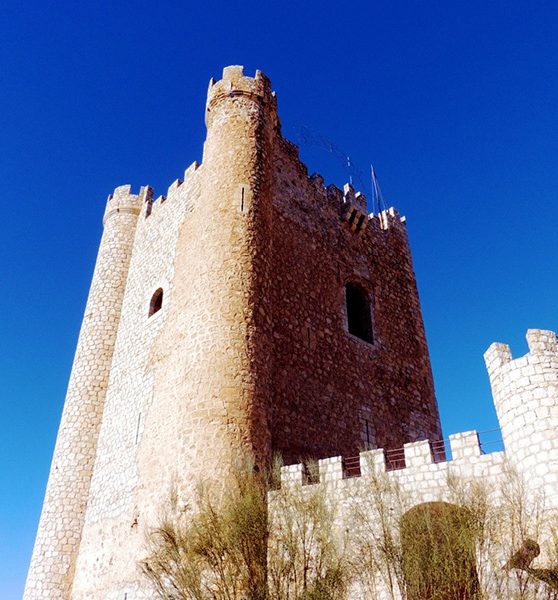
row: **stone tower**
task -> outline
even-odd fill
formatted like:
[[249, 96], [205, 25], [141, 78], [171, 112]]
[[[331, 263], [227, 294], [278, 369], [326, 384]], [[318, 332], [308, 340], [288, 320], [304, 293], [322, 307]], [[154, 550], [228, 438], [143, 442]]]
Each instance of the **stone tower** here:
[[507, 344], [493, 343], [484, 355], [490, 380], [493, 396], [507, 456], [529, 483], [530, 490], [543, 492], [549, 507], [558, 508], [558, 367], [558, 340], [556, 334], [549, 330], [530, 329], [527, 333], [529, 352], [522, 357], [513, 360], [510, 348]]
[[69, 597], [77, 551], [79, 547], [99, 433], [126, 283], [138, 217], [142, 204], [149, 199], [150, 188], [142, 188], [139, 196], [130, 194], [130, 186], [122, 186], [110, 197], [104, 217], [104, 229], [79, 338], [55, 449], [25, 594], [29, 598], [58, 598]]
[[365, 198], [348, 185], [342, 191], [306, 171], [295, 146], [281, 136], [275, 97], [268, 79], [258, 71], [253, 79], [235, 66], [226, 68], [220, 81], [210, 81], [206, 111], [207, 136], [201, 165], [195, 163], [156, 201], [147, 187], [134, 197], [128, 185], [117, 189], [108, 201], [104, 232], [74, 364], [25, 593], [25, 599], [134, 599], [146, 597], [135, 565], [142, 552], [143, 534], [174, 487], [187, 494], [200, 478], [220, 479], [235, 454], [249, 452], [258, 468], [264, 468], [275, 451], [288, 462], [334, 455], [353, 456], [362, 448], [398, 448], [411, 441], [440, 439], [441, 431], [422, 319], [404, 220], [392, 209], [377, 215], [367, 215]]

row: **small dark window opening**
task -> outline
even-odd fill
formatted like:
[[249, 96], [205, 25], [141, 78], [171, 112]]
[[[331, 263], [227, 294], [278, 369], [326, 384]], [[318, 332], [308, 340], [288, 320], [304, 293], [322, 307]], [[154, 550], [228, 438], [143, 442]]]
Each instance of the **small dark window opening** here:
[[163, 289], [159, 288], [153, 295], [149, 307], [149, 312], [148, 316], [151, 316], [157, 312], [162, 308], [163, 296]]
[[373, 343], [373, 334], [370, 302], [368, 296], [365, 291], [349, 282], [345, 287], [346, 291], [346, 300], [348, 327], [349, 333], [369, 343]]

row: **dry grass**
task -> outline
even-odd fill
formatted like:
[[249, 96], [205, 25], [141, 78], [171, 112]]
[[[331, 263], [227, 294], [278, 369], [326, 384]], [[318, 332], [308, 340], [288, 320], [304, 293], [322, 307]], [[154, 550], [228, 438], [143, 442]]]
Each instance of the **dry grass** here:
[[[286, 484], [276, 490], [277, 466], [267, 478], [255, 473], [249, 462], [232, 469], [228, 485], [217, 492], [206, 486], [200, 486], [190, 511], [178, 511], [176, 494], [169, 501], [163, 517], [147, 538], [147, 555], [140, 565], [158, 598], [169, 600], [346, 600], [349, 588], [364, 600], [558, 600], [558, 570], [532, 566], [534, 543], [525, 540], [545, 540], [547, 558], [557, 558], [558, 533], [544, 507], [544, 498], [532, 497], [523, 479], [508, 465], [498, 489], [478, 481], [449, 476], [446, 501], [414, 505], [414, 501], [389, 474], [382, 473], [363, 478], [349, 517], [351, 535], [345, 539], [345, 531], [332, 499], [322, 484], [304, 486]], [[522, 548], [530, 556], [521, 556]]]
[[166, 600], [344, 600], [347, 579], [341, 554], [337, 549], [332, 531], [333, 514], [319, 485], [305, 490], [285, 487], [275, 492], [275, 510], [268, 516], [267, 494], [277, 476], [276, 468], [265, 478], [255, 473], [248, 462], [240, 467], [232, 467], [230, 481], [224, 490], [216, 491], [200, 485], [192, 509], [185, 513], [177, 510], [176, 498], [171, 498], [159, 523], [148, 535], [145, 559], [141, 561], [140, 567], [158, 598]]

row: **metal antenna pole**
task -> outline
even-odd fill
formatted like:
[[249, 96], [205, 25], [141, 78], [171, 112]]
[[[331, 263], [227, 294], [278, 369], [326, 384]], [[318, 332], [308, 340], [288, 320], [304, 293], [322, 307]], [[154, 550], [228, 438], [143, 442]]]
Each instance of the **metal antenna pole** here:
[[378, 213], [386, 209], [385, 204], [379, 184], [377, 176], [373, 165], [371, 165], [371, 174], [372, 186], [374, 198], [375, 203], [377, 203]]

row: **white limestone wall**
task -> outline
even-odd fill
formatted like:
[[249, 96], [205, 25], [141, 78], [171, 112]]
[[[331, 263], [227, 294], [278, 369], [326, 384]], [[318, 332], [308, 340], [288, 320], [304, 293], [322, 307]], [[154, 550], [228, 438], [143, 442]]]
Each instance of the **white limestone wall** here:
[[[333, 502], [349, 517], [347, 510], [355, 498], [364, 500], [368, 493], [367, 489], [375, 477], [382, 476], [400, 488], [401, 492], [409, 502], [409, 507], [427, 502], [442, 501], [451, 502], [455, 500], [450, 483], [452, 479], [457, 477], [465, 481], [481, 481], [496, 489], [501, 479], [506, 458], [504, 452], [484, 454], [481, 449], [477, 432], [471, 431], [449, 436], [453, 459], [449, 461], [433, 462], [430, 442], [427, 440], [406, 444], [404, 448], [405, 468], [387, 471], [384, 450], [380, 449], [363, 452], [359, 454], [360, 476], [347, 478], [342, 457], [334, 457], [318, 461], [320, 483], [326, 486]], [[304, 466], [299, 464], [281, 468], [281, 484], [304, 486]], [[270, 503], [273, 504], [273, 492], [270, 492]]]
[[552, 505], [558, 508], [558, 342], [555, 332], [546, 330], [530, 329], [527, 333], [529, 352], [524, 356], [513, 360], [509, 346], [497, 343], [492, 344], [485, 354], [495, 405], [507, 454], [511, 462], [528, 478], [533, 489], [542, 489]]
[[[553, 537], [558, 521], [555, 499], [558, 495], [558, 486], [553, 478], [536, 477], [537, 471], [547, 475], [553, 470], [552, 450], [556, 432], [551, 433], [547, 426], [548, 412], [542, 412], [541, 430], [548, 433], [542, 440], [551, 439], [550, 449], [545, 453], [543, 444], [537, 448], [545, 471], [536, 469], [539, 463], [522, 472], [522, 436], [514, 437], [514, 417], [524, 415], [513, 400], [518, 385], [504, 377], [507, 387], [496, 390], [504, 391], [511, 403], [508, 408], [505, 396], [499, 398], [510, 411], [502, 427], [509, 426], [507, 442], [510, 454], [504, 451], [484, 454], [475, 430], [449, 436], [452, 460], [440, 460], [439, 447], [434, 453], [428, 440], [406, 444], [403, 451], [404, 459], [396, 470], [387, 470], [384, 450], [378, 449], [361, 453], [358, 460], [361, 475], [354, 477], [356, 462], [352, 459], [345, 461], [339, 456], [318, 461], [319, 483], [305, 485], [305, 467], [300, 464], [283, 467], [281, 471], [281, 488], [287, 488], [287, 494], [301, 494], [309, 497], [320, 489], [333, 513], [337, 544], [345, 558], [349, 558], [353, 566], [348, 600], [398, 600], [402, 593], [396, 584], [390, 592], [387, 572], [383, 567], [359, 571], [359, 561], [364, 549], [379, 546], [383, 541], [380, 523], [380, 506], [394, 539], [398, 539], [400, 518], [412, 507], [431, 502], [445, 502], [471, 510], [485, 506], [485, 544], [477, 546], [477, 572], [485, 600], [507, 600], [518, 597], [534, 600], [547, 598], [548, 589], [534, 578], [525, 586], [525, 575], [515, 570], [507, 571], [503, 567], [525, 539], [532, 538], [541, 545], [541, 553], [531, 566], [538, 568], [547, 568], [556, 563], [556, 546]], [[551, 394], [554, 387], [551, 373], [555, 371], [553, 339], [549, 332], [529, 333], [530, 355], [526, 360], [515, 361], [508, 373], [529, 364], [535, 370], [546, 369], [546, 379], [534, 379], [539, 385], [548, 381]], [[279, 492], [270, 492], [268, 500], [271, 514], [277, 516], [284, 505]], [[527, 398], [547, 399], [550, 394], [540, 394], [534, 387]], [[527, 410], [536, 410], [532, 404]]]
[[[404, 448], [405, 468], [387, 471], [383, 448], [361, 453], [359, 457], [361, 476], [347, 478], [342, 457], [334, 457], [318, 461], [320, 483], [312, 485], [304, 485], [304, 466], [299, 464], [283, 467], [281, 473], [281, 487], [288, 486], [290, 493], [313, 494], [317, 485], [322, 486], [328, 504], [335, 516], [335, 525], [338, 546], [343, 549], [343, 554], [358, 562], [358, 556], [362, 551], [362, 543], [382, 544], [377, 506], [382, 505], [393, 534], [397, 539], [399, 526], [399, 518], [412, 507], [423, 503], [441, 501], [455, 504], [460, 493], [468, 493], [475, 482], [481, 482], [488, 490], [494, 490], [496, 499], [501, 488], [506, 460], [503, 452], [483, 454], [476, 431], [471, 431], [450, 436], [450, 443], [453, 457], [451, 461], [434, 462], [429, 440], [406, 444]], [[369, 572], [353, 573], [348, 600], [392, 600], [399, 598], [397, 588], [389, 592], [384, 572], [378, 571], [373, 575]], [[270, 513], [275, 514], [281, 504], [278, 499], [279, 492], [270, 492], [269, 497]], [[351, 469], [354, 473], [354, 462]]]
[[[165, 478], [160, 468], [152, 473], [140, 473], [138, 455], [146, 421], [157, 424], [157, 415], [150, 415], [153, 386], [151, 365], [154, 360], [154, 343], [165, 321], [173, 296], [174, 262], [178, 236], [183, 220], [188, 218], [189, 209], [199, 196], [199, 168], [195, 163], [186, 172], [184, 182], [177, 180], [169, 189], [166, 199], [160, 198], [153, 203], [146, 203], [140, 215], [122, 308], [122, 315], [115, 348], [91, 489], [72, 593], [72, 598], [135, 599], [141, 598], [142, 583], [137, 568], [137, 562], [144, 540], [144, 525], [147, 520], [146, 510], [155, 511], [161, 503], [152, 499], [150, 507], [141, 498], [146, 488], [152, 487]], [[149, 318], [148, 313], [151, 298], [158, 287], [163, 289], [163, 308]], [[168, 497], [168, 488], [159, 490], [162, 499]], [[165, 467], [169, 472], [174, 466], [169, 464]]]
[[149, 200], [150, 188], [143, 188], [139, 196], [130, 193], [130, 186], [123, 186], [116, 189], [107, 204], [104, 221], [105, 226], [80, 333], [52, 463], [35, 545], [24, 594], [25, 600], [64, 600], [69, 596], [88, 498], [97, 442], [121, 310], [138, 217], [142, 204]]

